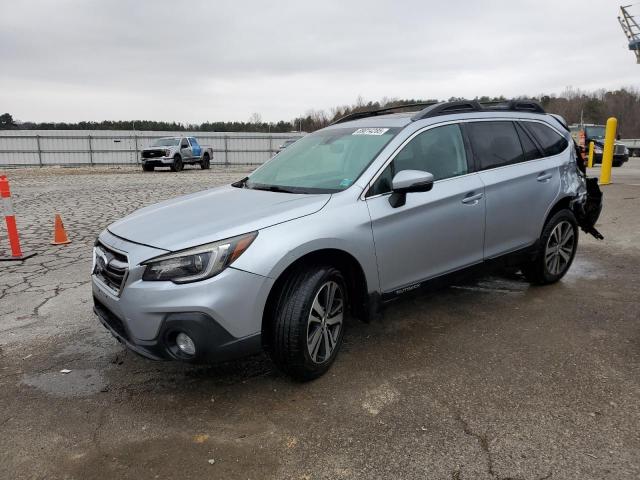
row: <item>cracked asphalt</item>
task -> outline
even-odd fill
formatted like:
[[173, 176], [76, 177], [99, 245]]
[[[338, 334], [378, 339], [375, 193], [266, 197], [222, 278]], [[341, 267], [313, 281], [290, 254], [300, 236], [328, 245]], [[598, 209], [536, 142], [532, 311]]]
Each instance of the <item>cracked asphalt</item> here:
[[[24, 250], [38, 253], [23, 263], [0, 263], [0, 479], [176, 478], [409, 479], [640, 479], [640, 158], [614, 170], [614, 184], [605, 187], [605, 208], [598, 226], [606, 238], [602, 243], [582, 234], [576, 262], [560, 284], [531, 288], [516, 272], [487, 277], [394, 302], [374, 324], [352, 323], [346, 333], [344, 348], [330, 373], [307, 385], [290, 382], [263, 355], [214, 367], [151, 362], [126, 352], [92, 316], [89, 280], [92, 244], [98, 232], [111, 222], [141, 206], [243, 177], [246, 169], [144, 173], [132, 168], [8, 170]], [[50, 246], [54, 213], [61, 214], [72, 243], [64, 246]], [[0, 248], [6, 248], [6, 234], [0, 227]]]

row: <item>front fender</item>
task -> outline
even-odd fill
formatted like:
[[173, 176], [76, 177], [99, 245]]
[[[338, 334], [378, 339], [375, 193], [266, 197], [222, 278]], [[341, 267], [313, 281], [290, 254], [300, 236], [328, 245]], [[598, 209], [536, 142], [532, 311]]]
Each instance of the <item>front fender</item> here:
[[327, 249], [339, 250], [352, 256], [359, 263], [366, 278], [369, 294], [380, 290], [373, 238], [368, 210], [364, 202], [357, 201], [353, 203], [332, 208], [330, 204], [318, 212], [260, 230], [256, 239], [245, 253], [232, 264], [235, 268], [276, 279], [293, 263], [308, 254]]

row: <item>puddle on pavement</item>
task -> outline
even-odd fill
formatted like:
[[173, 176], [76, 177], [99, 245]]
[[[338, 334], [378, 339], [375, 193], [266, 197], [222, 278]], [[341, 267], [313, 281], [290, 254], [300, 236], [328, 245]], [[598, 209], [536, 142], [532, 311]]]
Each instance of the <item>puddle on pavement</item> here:
[[105, 335], [101, 337], [94, 335], [87, 340], [79, 341], [67, 344], [62, 350], [55, 354], [56, 357], [75, 356], [81, 355], [85, 358], [99, 358], [116, 353], [122, 350], [122, 346], [116, 342], [112, 337]]
[[523, 279], [519, 277], [515, 278], [507, 277], [490, 276], [478, 279], [474, 282], [454, 284], [451, 288], [463, 290], [482, 292], [513, 293], [522, 293], [528, 289], [530, 285]]
[[62, 397], [74, 397], [89, 396], [98, 393], [108, 385], [102, 374], [98, 371], [94, 369], [78, 369], [66, 374], [58, 372], [50, 372], [33, 375], [27, 375], [23, 376], [22, 383], [35, 388], [51, 395]]
[[575, 281], [582, 280], [588, 280], [600, 278], [603, 276], [603, 271], [601, 267], [592, 262], [582, 257], [580, 258], [575, 258], [569, 270], [563, 280]]

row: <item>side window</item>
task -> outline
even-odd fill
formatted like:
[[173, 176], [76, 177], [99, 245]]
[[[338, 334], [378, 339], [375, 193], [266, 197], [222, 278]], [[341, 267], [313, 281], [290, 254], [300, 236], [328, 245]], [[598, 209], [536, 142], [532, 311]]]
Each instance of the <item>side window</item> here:
[[198, 147], [199, 145], [197, 141], [194, 137], [189, 137], [189, 141], [192, 147]]
[[475, 122], [469, 123], [467, 127], [473, 150], [481, 170], [503, 166], [520, 162], [524, 159], [523, 150], [513, 122], [507, 121], [489, 121], [485, 122]]
[[549, 127], [537, 122], [525, 122], [526, 129], [531, 132], [542, 148], [545, 156], [551, 156], [559, 154], [567, 148], [568, 142], [566, 139]]
[[421, 133], [412, 139], [395, 157], [378, 178], [368, 193], [369, 196], [390, 192], [393, 176], [402, 170], [421, 170], [433, 174], [435, 180], [440, 180], [469, 173], [464, 143], [459, 125], [454, 124], [433, 128]]
[[181, 148], [188, 148], [189, 146], [189, 144], [186, 138], [182, 138], [181, 143]]
[[394, 175], [393, 170], [393, 162], [391, 162], [377, 179], [369, 190], [366, 196], [371, 196], [378, 195], [391, 192], [392, 188], [392, 180]]
[[524, 153], [524, 160], [527, 161], [536, 159], [544, 157], [543, 155], [533, 141], [527, 132], [523, 128], [519, 123], [516, 123], [516, 127]]

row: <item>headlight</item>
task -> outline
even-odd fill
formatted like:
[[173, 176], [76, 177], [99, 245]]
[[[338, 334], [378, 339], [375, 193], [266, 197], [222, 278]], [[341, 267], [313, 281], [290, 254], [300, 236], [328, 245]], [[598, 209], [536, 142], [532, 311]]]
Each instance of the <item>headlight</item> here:
[[629, 154], [629, 150], [627, 146], [625, 146], [623, 152], [624, 155], [628, 155]]
[[241, 255], [250, 245], [257, 236], [257, 231], [247, 234], [185, 250], [157, 257], [142, 264], [146, 266], [143, 276], [143, 280], [150, 281], [171, 281], [175, 283], [187, 283], [206, 279], [216, 275], [221, 272]]
[[604, 152], [603, 151], [602, 147], [595, 145], [594, 148], [594, 153], [600, 154]]
[[168, 148], [167, 150], [164, 151], [165, 156], [168, 156], [166, 157], [170, 156], [171, 152]]

